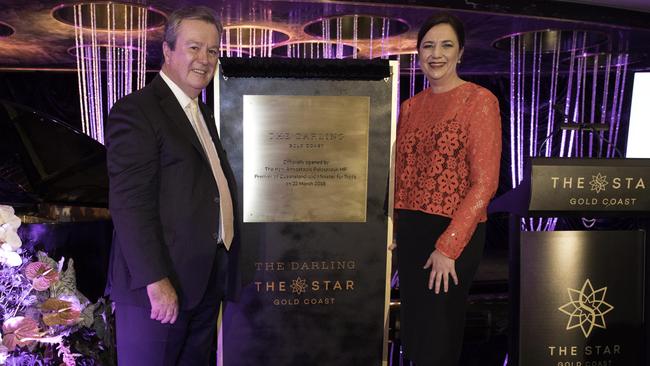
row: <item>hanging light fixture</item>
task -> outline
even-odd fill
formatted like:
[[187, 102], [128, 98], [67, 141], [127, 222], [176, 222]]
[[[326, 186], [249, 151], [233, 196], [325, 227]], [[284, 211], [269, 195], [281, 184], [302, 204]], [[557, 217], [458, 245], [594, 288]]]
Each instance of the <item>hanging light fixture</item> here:
[[221, 49], [221, 55], [227, 57], [271, 57], [273, 47], [289, 40], [290, 35], [278, 29], [263, 26], [241, 25], [236, 26], [226, 26], [223, 31]]
[[[494, 44], [495, 48], [510, 49], [510, 146], [511, 184], [513, 188], [519, 185], [524, 176], [524, 162], [530, 157], [540, 156], [545, 157], [614, 158], [617, 152], [616, 146], [624, 95], [627, 66], [630, 61], [626, 53], [615, 54], [598, 50], [602, 48], [608, 49], [608, 37], [602, 33], [582, 30], [543, 30], [512, 35], [499, 39]], [[522, 219], [522, 230], [554, 230], [557, 218], [538, 219]], [[561, 124], [594, 125], [591, 133], [580, 129], [557, 129]], [[593, 225], [592, 220], [583, 220], [585, 226]]]
[[290, 42], [273, 48], [272, 53], [274, 57], [302, 58], [309, 59], [316, 59], [320, 58], [325, 59], [339, 59], [352, 57], [356, 52], [355, 48], [347, 44], [336, 42], [310, 41], [304, 41], [302, 42]]
[[103, 125], [105, 116], [116, 101], [135, 90], [142, 88], [145, 83], [147, 29], [164, 25], [165, 18], [162, 13], [138, 4], [106, 2], [88, 2], [61, 6], [54, 9], [53, 15], [57, 20], [75, 26], [75, 45], [68, 51], [76, 57], [82, 128], [83, 132], [99, 142], [104, 143]]
[[[348, 14], [313, 21], [307, 24], [304, 28], [305, 33], [311, 36], [319, 37], [324, 41], [334, 42], [339, 45], [350, 45], [353, 51], [352, 58], [357, 59], [359, 46], [362, 41], [369, 45], [367, 58], [371, 59], [375, 57], [387, 58], [389, 54], [388, 39], [405, 33], [411, 28], [407, 23], [401, 19], [370, 15]], [[342, 53], [346, 47], [337, 47], [338, 54], [328, 55], [328, 58], [342, 58], [347, 57]], [[376, 41], [378, 41], [379, 50], [378, 55], [374, 50]]]

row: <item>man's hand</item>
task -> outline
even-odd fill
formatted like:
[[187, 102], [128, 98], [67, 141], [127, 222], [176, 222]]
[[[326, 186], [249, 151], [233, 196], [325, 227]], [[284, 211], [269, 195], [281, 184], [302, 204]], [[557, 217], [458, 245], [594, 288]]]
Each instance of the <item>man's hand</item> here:
[[179, 306], [176, 291], [167, 277], [166, 277], [158, 281], [147, 285], [147, 292], [151, 306], [151, 312], [150, 319], [157, 320], [164, 324], [168, 323], [172, 324], [177, 320]]
[[[452, 259], [442, 254], [435, 249], [431, 254], [426, 263], [424, 269], [431, 267], [431, 271], [428, 286], [429, 289], [434, 289], [436, 295], [440, 292], [441, 283], [443, 286], [444, 293], [448, 292], [449, 284], [449, 276], [453, 279], [455, 285], [458, 285], [458, 279], [455, 270], [455, 260]], [[434, 281], [435, 283], [435, 290], [434, 287]]]

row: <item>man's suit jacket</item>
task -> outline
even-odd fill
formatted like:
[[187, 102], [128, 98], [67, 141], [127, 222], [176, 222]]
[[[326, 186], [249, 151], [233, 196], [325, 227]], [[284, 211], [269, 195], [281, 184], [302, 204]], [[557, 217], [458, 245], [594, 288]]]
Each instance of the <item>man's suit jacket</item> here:
[[[178, 293], [181, 309], [191, 309], [199, 303], [205, 292], [216, 255], [219, 226], [219, 192], [207, 158], [197, 136], [179, 102], [159, 74], [149, 85], [121, 99], [112, 107], [106, 128], [107, 162], [110, 182], [109, 207], [115, 227], [109, 272], [108, 290], [113, 301], [146, 307], [150, 306], [145, 286], [168, 276]], [[228, 253], [227, 277], [224, 281], [226, 299], [234, 299], [239, 289], [238, 268], [239, 237], [238, 216], [235, 211], [235, 237]], [[234, 176], [218, 137], [213, 116], [205, 105], [200, 103], [202, 113], [211, 134], [230, 188], [235, 210], [237, 190]]]

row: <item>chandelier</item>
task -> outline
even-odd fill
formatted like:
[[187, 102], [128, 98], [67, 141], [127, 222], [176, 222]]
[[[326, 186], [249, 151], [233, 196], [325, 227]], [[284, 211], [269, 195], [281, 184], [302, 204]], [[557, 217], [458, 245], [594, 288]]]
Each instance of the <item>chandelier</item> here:
[[99, 142], [104, 144], [104, 120], [114, 103], [121, 98], [145, 85], [147, 29], [152, 26], [161, 26], [164, 22], [164, 15], [142, 5], [110, 2], [89, 2], [62, 6], [54, 10], [53, 16], [62, 22], [75, 26], [75, 45], [68, 50], [76, 59], [81, 115], [82, 131]]

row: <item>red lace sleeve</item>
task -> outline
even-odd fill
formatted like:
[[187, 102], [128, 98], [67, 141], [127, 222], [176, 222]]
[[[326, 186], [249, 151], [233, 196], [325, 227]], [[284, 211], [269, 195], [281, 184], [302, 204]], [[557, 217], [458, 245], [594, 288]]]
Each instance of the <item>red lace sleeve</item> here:
[[478, 223], [486, 217], [487, 205], [495, 193], [498, 186], [501, 151], [501, 122], [498, 101], [488, 90], [482, 90], [477, 97], [469, 119], [468, 153], [470, 189], [456, 210], [448, 227], [437, 240], [436, 247], [441, 253], [453, 259], [458, 259], [474, 232]]

